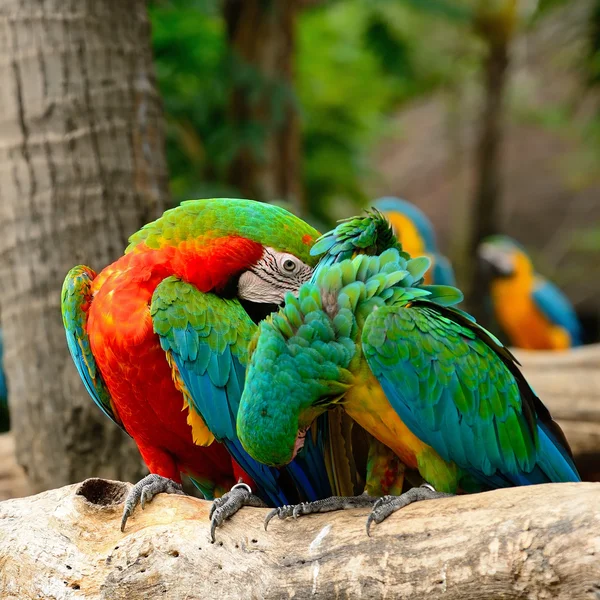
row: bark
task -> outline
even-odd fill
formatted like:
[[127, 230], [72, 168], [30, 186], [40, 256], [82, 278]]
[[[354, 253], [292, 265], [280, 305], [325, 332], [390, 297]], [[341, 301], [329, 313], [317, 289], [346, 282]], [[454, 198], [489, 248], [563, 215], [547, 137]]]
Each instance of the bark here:
[[18, 497], [23, 497], [32, 493], [23, 469], [16, 463], [14, 448], [14, 439], [13, 435], [9, 433], [0, 435], [0, 501]]
[[213, 546], [208, 539], [208, 502], [186, 497], [160, 494], [144, 511], [137, 510], [124, 535], [118, 530], [123, 501], [128, 485], [97, 479], [27, 498], [0, 503], [0, 588], [2, 599], [108, 599], [185, 598], [189, 600], [211, 598], [393, 598], [465, 600], [473, 598], [562, 598], [570, 600], [597, 598], [600, 587], [598, 556], [600, 549], [600, 484], [557, 484], [498, 490], [489, 493], [419, 503], [403, 509], [376, 527], [369, 539], [365, 532], [366, 509], [310, 516], [284, 522], [272, 522], [267, 533], [261, 526], [267, 510], [245, 508], [217, 531], [217, 541]]
[[[228, 38], [235, 64], [246, 70], [246, 76], [242, 82], [235, 76], [230, 108], [230, 118], [238, 133], [239, 147], [229, 170], [229, 182], [239, 190], [242, 196], [260, 200], [280, 199], [291, 202], [297, 213], [304, 214], [305, 207], [301, 184], [300, 143], [300, 122], [293, 95], [294, 69], [295, 23], [300, 4], [299, 0], [280, 2], [269, 0], [225, 0], [224, 9]], [[263, 137], [257, 145], [256, 129]], [[255, 131], [250, 141], [247, 134], [251, 130]]]
[[99, 270], [122, 253], [129, 235], [146, 222], [161, 214], [167, 191], [161, 108], [152, 71], [149, 28], [144, 1], [94, 0], [6, 0], [0, 4], [0, 182], [0, 301], [12, 419], [18, 456], [36, 491], [82, 479], [92, 473], [127, 479], [141, 475], [141, 465], [132, 443], [89, 400], [68, 353], [60, 313], [60, 289], [67, 270], [80, 262]]
[[[479, 244], [485, 237], [499, 232], [501, 192], [501, 149], [503, 133], [503, 116], [504, 98], [509, 60], [508, 52], [510, 35], [498, 35], [496, 24], [492, 21], [478, 24], [486, 46], [486, 55], [483, 66], [484, 101], [479, 129], [475, 158], [476, 181], [472, 209], [470, 240], [468, 245], [469, 255], [474, 262]], [[468, 299], [469, 309], [480, 322], [485, 323], [487, 318], [484, 304], [486, 279], [477, 264], [471, 264], [470, 292]]]

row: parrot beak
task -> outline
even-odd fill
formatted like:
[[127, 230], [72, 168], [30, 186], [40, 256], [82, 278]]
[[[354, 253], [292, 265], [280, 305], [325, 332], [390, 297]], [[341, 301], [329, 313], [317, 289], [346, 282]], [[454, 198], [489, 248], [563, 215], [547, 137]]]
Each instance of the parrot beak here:
[[486, 279], [490, 279], [500, 277], [511, 277], [514, 273], [514, 266], [512, 258], [508, 253], [491, 244], [485, 243], [478, 248], [478, 266]]

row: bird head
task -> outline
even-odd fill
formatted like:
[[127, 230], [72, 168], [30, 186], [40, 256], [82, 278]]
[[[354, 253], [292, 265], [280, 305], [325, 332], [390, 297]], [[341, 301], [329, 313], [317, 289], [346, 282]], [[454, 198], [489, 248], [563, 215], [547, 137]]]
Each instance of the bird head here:
[[161, 218], [147, 225], [131, 237], [127, 252], [158, 252], [165, 256], [176, 275], [195, 285], [203, 292], [211, 291], [225, 297], [236, 297], [247, 304], [247, 311], [256, 322], [281, 304], [287, 292], [297, 292], [301, 285], [310, 279], [317, 259], [309, 253], [319, 233], [309, 225], [282, 207], [249, 200], [220, 198], [182, 202], [180, 206], [165, 212]]
[[485, 238], [478, 248], [477, 255], [481, 265], [488, 273], [493, 278], [508, 278], [526, 270], [531, 270], [531, 262], [524, 249], [520, 244], [510, 237], [503, 235], [493, 235]]
[[341, 402], [354, 383], [354, 378], [360, 367], [362, 354], [360, 336], [365, 321], [374, 310], [385, 306], [405, 303], [421, 298], [438, 298], [440, 304], [459, 301], [463, 298], [459, 291], [445, 286], [413, 287], [422, 277], [429, 264], [428, 258], [407, 259], [396, 249], [392, 248], [377, 256], [360, 255], [323, 268], [318, 267], [315, 281], [302, 285], [298, 297], [288, 294], [281, 310], [262, 322], [249, 348], [251, 357], [237, 419], [238, 435], [245, 449], [258, 461], [279, 467], [291, 461], [302, 446], [307, 431], [314, 419], [337, 403]]

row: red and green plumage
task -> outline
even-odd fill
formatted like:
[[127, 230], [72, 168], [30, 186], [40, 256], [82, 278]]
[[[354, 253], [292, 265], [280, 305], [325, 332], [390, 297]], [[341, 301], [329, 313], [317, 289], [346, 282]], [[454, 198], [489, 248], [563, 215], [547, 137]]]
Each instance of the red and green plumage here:
[[[133, 235], [125, 255], [96, 275], [89, 267], [77, 266], [68, 274], [63, 287], [62, 308], [69, 347], [87, 389], [103, 411], [134, 438], [150, 471], [179, 483], [181, 471], [189, 474], [208, 497], [219, 495], [242, 477], [247, 483], [255, 483], [216, 439], [235, 445], [236, 439], [229, 439], [224, 412], [231, 411], [234, 425], [243, 379], [247, 344], [256, 327], [236, 297], [236, 281], [263, 258], [266, 247], [295, 256], [308, 269], [314, 262], [309, 253], [317, 232], [282, 208], [241, 200], [218, 199], [186, 202]], [[282, 285], [295, 288], [302, 282], [283, 281]], [[257, 470], [257, 476], [269, 478], [269, 473]], [[225, 405], [211, 406], [211, 401]]]

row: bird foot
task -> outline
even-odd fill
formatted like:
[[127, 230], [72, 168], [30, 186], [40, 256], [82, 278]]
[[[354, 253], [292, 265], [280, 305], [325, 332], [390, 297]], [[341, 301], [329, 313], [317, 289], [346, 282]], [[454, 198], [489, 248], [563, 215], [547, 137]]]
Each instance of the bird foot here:
[[244, 506], [249, 506], [263, 508], [268, 507], [259, 497], [253, 494], [250, 486], [244, 483], [238, 483], [232, 487], [230, 491], [226, 493], [221, 497], [214, 500], [210, 512], [209, 517], [211, 520], [211, 542], [215, 543], [215, 532], [216, 528], [222, 525], [224, 521], [235, 514]]
[[334, 496], [324, 499], [312, 502], [307, 502], [294, 505], [286, 505], [272, 510], [265, 518], [264, 527], [266, 531], [269, 523], [275, 516], [282, 520], [289, 517], [298, 518], [299, 516], [322, 512], [330, 512], [334, 511], [373, 506], [380, 499], [363, 493], [361, 496]]
[[140, 504], [143, 510], [146, 504], [152, 500], [154, 496], [159, 493], [184, 494], [181, 484], [169, 479], [156, 474], [149, 474], [133, 486], [126, 499], [121, 522], [121, 531], [124, 531], [127, 520], [132, 514], [138, 503]]
[[429, 484], [424, 484], [419, 487], [412, 488], [399, 496], [385, 496], [380, 498], [374, 503], [373, 508], [367, 520], [366, 527], [367, 535], [370, 536], [370, 527], [373, 522], [378, 524], [385, 520], [388, 516], [400, 509], [412, 503], [424, 500], [444, 498], [452, 496], [453, 494], [438, 492]]

